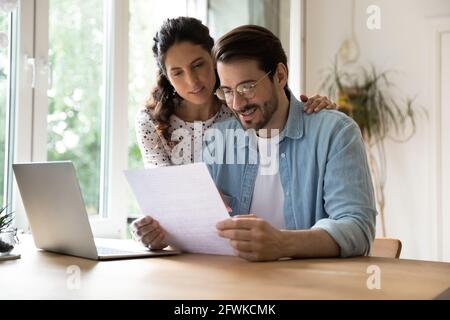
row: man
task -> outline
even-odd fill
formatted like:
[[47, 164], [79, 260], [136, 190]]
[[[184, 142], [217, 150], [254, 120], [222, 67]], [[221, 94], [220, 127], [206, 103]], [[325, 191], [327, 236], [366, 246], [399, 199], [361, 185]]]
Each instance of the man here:
[[[250, 155], [255, 146], [247, 138], [244, 146], [238, 145], [233, 149], [222, 147], [223, 161], [209, 164], [210, 172], [218, 188], [223, 194], [232, 210], [233, 217], [217, 224], [218, 234], [229, 240], [237, 255], [250, 261], [268, 261], [288, 257], [344, 257], [368, 254], [374, 237], [376, 212], [372, 184], [363, 142], [358, 126], [352, 119], [337, 111], [325, 111], [305, 117], [302, 105], [288, 89], [288, 76], [287, 59], [279, 40], [267, 29], [256, 26], [241, 26], [231, 31], [218, 40], [213, 50], [221, 85], [216, 92], [217, 96], [225, 101], [236, 117], [218, 124], [216, 128], [226, 136], [229, 132], [246, 130], [257, 134], [258, 145], [265, 140], [277, 148], [277, 169], [275, 173], [265, 174], [262, 165], [251, 161]], [[225, 160], [239, 158], [245, 150], [246, 160], [243, 164], [232, 164]]]

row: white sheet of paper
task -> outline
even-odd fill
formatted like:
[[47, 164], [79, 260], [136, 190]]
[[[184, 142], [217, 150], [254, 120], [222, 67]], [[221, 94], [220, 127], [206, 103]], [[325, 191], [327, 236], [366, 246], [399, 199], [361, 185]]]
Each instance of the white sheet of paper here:
[[187, 165], [124, 171], [143, 214], [148, 215], [159, 221], [167, 233], [166, 239], [169, 245], [186, 252], [225, 255], [234, 255], [232, 248], [228, 240], [217, 236], [216, 222], [229, 218], [228, 213], [220, 195], [211, 177], [205, 163], [196, 163]]

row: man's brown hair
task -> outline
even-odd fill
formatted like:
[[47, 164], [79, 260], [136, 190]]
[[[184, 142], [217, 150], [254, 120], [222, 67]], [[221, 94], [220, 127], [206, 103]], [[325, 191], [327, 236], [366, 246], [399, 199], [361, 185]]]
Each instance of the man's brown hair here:
[[280, 41], [271, 31], [263, 27], [252, 25], [246, 25], [235, 28], [217, 40], [213, 48], [212, 53], [213, 57], [216, 62], [229, 63], [233, 61], [247, 59], [257, 61], [260, 69], [267, 73], [271, 72], [270, 78], [273, 79], [277, 67], [279, 63], [283, 63], [287, 68], [287, 57]]

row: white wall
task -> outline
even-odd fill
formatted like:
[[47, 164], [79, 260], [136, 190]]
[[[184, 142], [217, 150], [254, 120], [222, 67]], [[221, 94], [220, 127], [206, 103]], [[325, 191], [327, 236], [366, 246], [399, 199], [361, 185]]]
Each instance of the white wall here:
[[[355, 15], [356, 34], [360, 47], [360, 62], [371, 62], [380, 69], [393, 69], [399, 71], [394, 79], [399, 89], [399, 97], [409, 96], [417, 98], [417, 102], [427, 110], [428, 116], [418, 118], [416, 135], [407, 143], [402, 144], [387, 142], [387, 167], [388, 177], [386, 189], [386, 206], [385, 210], [387, 235], [401, 239], [403, 243], [402, 258], [450, 261], [450, 203], [450, 169], [450, 157], [446, 156], [450, 151], [450, 118], [449, 84], [450, 74], [450, 27], [443, 33], [432, 32], [432, 24], [445, 25], [450, 21], [450, 0], [356, 0]], [[306, 94], [316, 94], [322, 79], [320, 71], [330, 65], [343, 40], [351, 36], [351, 20], [352, 4], [351, 0], [306, 0]], [[381, 30], [370, 31], [365, 24], [368, 17], [366, 10], [369, 5], [378, 5], [381, 9]]]

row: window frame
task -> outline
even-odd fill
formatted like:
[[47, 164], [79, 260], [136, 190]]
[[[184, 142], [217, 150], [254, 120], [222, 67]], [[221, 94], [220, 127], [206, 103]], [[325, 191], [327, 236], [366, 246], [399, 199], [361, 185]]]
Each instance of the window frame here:
[[[99, 215], [90, 219], [94, 235], [100, 237], [123, 238], [126, 234], [126, 226], [127, 207], [126, 198], [122, 196], [127, 190], [127, 183], [123, 174], [128, 164], [128, 135], [122, 134], [128, 130], [127, 98], [128, 90], [122, 90], [128, 87], [128, 0], [105, 0], [105, 18], [104, 81], [104, 100], [102, 108], [102, 133], [100, 189], [100, 202]], [[49, 0], [22, 0], [19, 5], [18, 13], [19, 17], [20, 43], [18, 55], [18, 71], [17, 112], [15, 136], [16, 144], [15, 162], [38, 162], [47, 161], [47, 129], [48, 99], [47, 95], [49, 70], [48, 62]], [[18, 227], [25, 230], [29, 229], [24, 208], [17, 187], [14, 181], [16, 221]], [[27, 63], [34, 60], [35, 74]], [[36, 85], [32, 86], [33, 75]]]
[[105, 102], [103, 107], [102, 158], [101, 162], [102, 172], [100, 182], [100, 216], [91, 219], [94, 235], [101, 237], [109, 237], [122, 238], [126, 236], [127, 200], [123, 195], [127, 193], [127, 182], [123, 173], [128, 167], [128, 64], [128, 38], [129, 0], [106, 0], [106, 7], [105, 14], [107, 42], [105, 46], [106, 52], [104, 61], [106, 65], [104, 77], [110, 81], [105, 81]]
[[4, 150], [5, 154], [4, 159], [4, 182], [3, 180], [4, 188], [3, 190], [4, 194], [4, 202], [2, 206], [11, 204], [13, 200], [13, 183], [11, 165], [14, 161], [15, 137], [14, 133], [15, 129], [16, 100], [17, 82], [16, 80], [17, 76], [17, 41], [18, 37], [17, 10], [9, 13], [9, 42], [8, 59], [9, 63], [8, 84], [8, 94], [6, 103], [5, 122], [5, 126], [4, 130], [5, 136], [5, 143]]
[[[34, 22], [35, 0], [23, 0], [19, 2], [17, 18], [18, 30], [18, 49], [15, 57], [17, 62], [17, 79], [16, 104], [15, 109], [16, 113], [14, 134], [15, 138], [14, 149], [15, 149], [14, 160], [15, 163], [27, 162], [32, 161], [33, 157], [33, 141], [33, 99], [34, 89], [32, 85], [33, 71], [31, 64], [34, 58]], [[15, 218], [16, 227], [28, 231], [29, 227], [24, 208], [15, 179], [13, 180], [13, 209], [16, 213]]]

